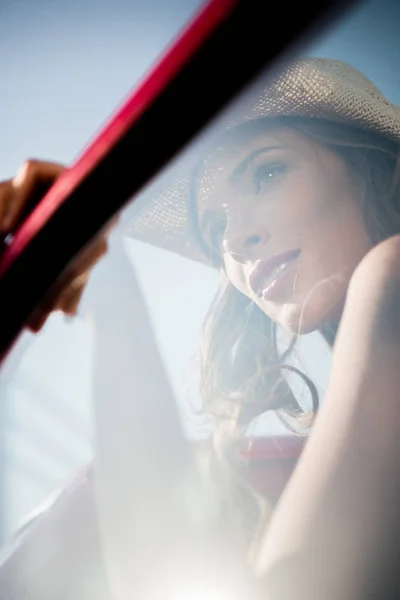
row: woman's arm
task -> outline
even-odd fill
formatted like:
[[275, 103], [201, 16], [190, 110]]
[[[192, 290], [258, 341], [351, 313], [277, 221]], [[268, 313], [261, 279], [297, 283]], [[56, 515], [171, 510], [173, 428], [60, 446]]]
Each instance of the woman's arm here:
[[[0, 182], [0, 237], [4, 237], [15, 232], [21, 223], [37, 204], [65, 169], [62, 165], [56, 163], [34, 160], [28, 160], [23, 164], [14, 178]], [[52, 311], [58, 310], [70, 315], [75, 315], [91, 269], [100, 257], [104, 255], [107, 249], [107, 236], [109, 232], [109, 227], [88, 245], [80, 255], [68, 268], [68, 272], [63, 275], [63, 280], [60, 285], [56, 286], [35, 310], [28, 323], [28, 327], [35, 332], [40, 330]]]
[[331, 377], [324, 403], [307, 446], [279, 505], [265, 538], [258, 565], [259, 573], [263, 579], [264, 596], [276, 600], [297, 599], [352, 600], [368, 598], [389, 597], [387, 585], [397, 585], [396, 545], [400, 524], [400, 238], [392, 238], [374, 249], [363, 261], [353, 277], [335, 347]]

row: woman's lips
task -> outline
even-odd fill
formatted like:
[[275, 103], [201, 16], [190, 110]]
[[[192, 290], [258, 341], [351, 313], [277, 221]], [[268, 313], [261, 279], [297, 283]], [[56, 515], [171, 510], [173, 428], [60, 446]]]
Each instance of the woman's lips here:
[[251, 273], [249, 280], [250, 285], [254, 293], [260, 298], [268, 299], [273, 292], [277, 291], [278, 286], [287, 274], [290, 268], [300, 255], [301, 249], [295, 249], [276, 255], [269, 259], [259, 261]]

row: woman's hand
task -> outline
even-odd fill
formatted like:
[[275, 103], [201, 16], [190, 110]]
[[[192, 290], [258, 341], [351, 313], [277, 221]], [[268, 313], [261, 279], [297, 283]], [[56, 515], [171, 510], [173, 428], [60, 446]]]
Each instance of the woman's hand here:
[[[25, 162], [14, 178], [0, 183], [0, 233], [4, 235], [15, 232], [18, 226], [26, 213], [31, 211], [64, 170], [63, 166], [56, 163], [34, 160], [30, 160]], [[34, 333], [41, 329], [52, 311], [59, 310], [68, 315], [75, 315], [80, 300], [91, 270], [96, 263], [107, 251], [107, 237], [110, 227], [104, 232], [99, 235], [79, 256], [69, 270], [71, 274], [61, 288], [56, 290], [44, 304], [37, 307], [28, 322], [28, 326]]]

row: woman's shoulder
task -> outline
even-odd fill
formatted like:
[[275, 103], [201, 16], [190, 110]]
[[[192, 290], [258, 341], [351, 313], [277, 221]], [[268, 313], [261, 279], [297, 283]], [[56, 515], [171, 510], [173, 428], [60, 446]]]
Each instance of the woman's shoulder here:
[[366, 255], [360, 263], [354, 274], [353, 279], [361, 278], [365, 276], [369, 278], [374, 275], [381, 276], [387, 274], [391, 276], [400, 275], [400, 235], [395, 235], [374, 246]]
[[348, 297], [359, 296], [359, 299], [364, 298], [371, 298], [373, 299], [384, 291], [389, 283], [400, 281], [400, 235], [396, 235], [376, 245], [369, 251], [356, 268], [350, 282]]
[[380, 243], [370, 250], [358, 266], [354, 273], [350, 283], [345, 311], [358, 319], [363, 327], [373, 325], [373, 334], [382, 333], [389, 334], [392, 340], [394, 335], [400, 339], [400, 235], [396, 235]]

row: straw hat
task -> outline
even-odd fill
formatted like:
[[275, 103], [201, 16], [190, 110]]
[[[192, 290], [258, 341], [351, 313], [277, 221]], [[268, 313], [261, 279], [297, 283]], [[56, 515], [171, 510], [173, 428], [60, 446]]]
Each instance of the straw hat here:
[[[321, 118], [362, 128], [378, 133], [400, 143], [400, 108], [387, 101], [375, 86], [357, 70], [345, 63], [328, 59], [309, 58], [293, 62], [262, 85], [243, 96], [223, 114], [215, 129], [220, 132], [252, 120], [269, 117], [286, 116]], [[135, 204], [134, 218], [129, 222], [127, 234], [135, 238], [195, 260], [208, 263], [197, 247], [189, 228], [187, 205], [190, 183], [195, 163], [199, 161], [199, 149], [195, 148], [183, 160], [179, 160], [176, 168], [169, 171], [157, 193], [140, 199]]]

